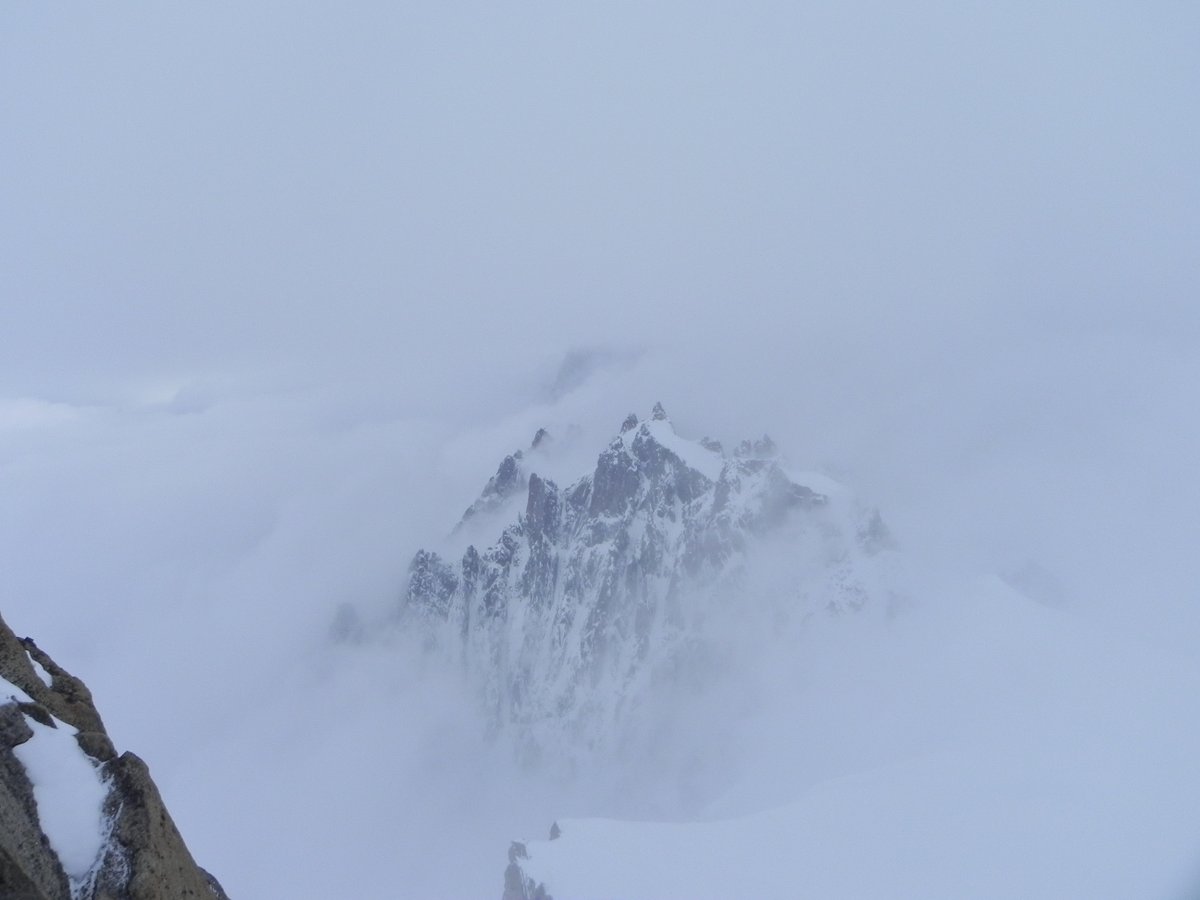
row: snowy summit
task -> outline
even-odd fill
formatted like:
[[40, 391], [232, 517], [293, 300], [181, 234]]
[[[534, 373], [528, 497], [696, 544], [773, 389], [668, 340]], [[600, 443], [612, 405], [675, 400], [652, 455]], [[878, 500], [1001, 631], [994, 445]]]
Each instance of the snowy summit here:
[[613, 739], [620, 716], [636, 705], [652, 681], [678, 664], [681, 654], [699, 642], [716, 606], [746, 582], [750, 551], [774, 535], [794, 532], [804, 551], [796, 556], [820, 561], [795, 580], [793, 595], [827, 608], [856, 608], [865, 602], [869, 589], [854, 575], [861, 561], [872, 554], [883, 526], [878, 520], [790, 477], [771, 439], [744, 441], [732, 455], [707, 438], [697, 441], [680, 436], [660, 403], [646, 422], [631, 414], [599, 455], [593, 470], [564, 488], [519, 466], [520, 457], [507, 457], [467, 516], [476, 520], [501, 507], [497, 496], [522, 489], [525, 503], [513, 521], [495, 521], [497, 539], [481, 551], [472, 544], [455, 563], [424, 549], [413, 558], [401, 613], [448, 647], [459, 646], [495, 722], [516, 727], [533, 748], [595, 748]]

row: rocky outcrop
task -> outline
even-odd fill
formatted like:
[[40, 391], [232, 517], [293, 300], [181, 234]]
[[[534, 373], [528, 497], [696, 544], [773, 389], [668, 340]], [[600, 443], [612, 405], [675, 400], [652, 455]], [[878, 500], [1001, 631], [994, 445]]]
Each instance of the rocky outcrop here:
[[475, 501], [464, 512], [454, 530], [456, 534], [497, 514], [503, 512], [511, 501], [516, 500], [528, 489], [530, 476], [529, 465], [541, 457], [553, 439], [547, 429], [539, 427], [526, 451], [518, 449], [503, 459], [494, 474], [488, 481]]
[[[502, 508], [505, 502], [525, 489], [528, 481], [528, 475], [525, 469], [523, 451], [518, 450], [504, 459], [499, 466], [495, 475], [490, 478], [476, 501], [466, 509], [457, 528], [461, 529], [475, 517], [486, 515]], [[533, 446], [537, 447], [545, 441], [546, 434], [543, 428], [535, 437]]]
[[[58, 665], [30, 639], [19, 639], [0, 617], [0, 721], [0, 897], [11, 900], [229, 900], [217, 880], [195, 863], [163, 802], [144, 762], [132, 753], [117, 754], [85, 684]], [[100, 813], [103, 841], [89, 871], [69, 877], [40, 820], [34, 786], [16, 751], [35, 737], [31, 722], [57, 729], [74, 729], [74, 739], [107, 791]]]
[[70, 896], [68, 880], [39, 825], [33, 791], [23, 767], [12, 752], [14, 748], [30, 740], [33, 735], [24, 713], [15, 702], [0, 704], [0, 896], [17, 900], [43, 900]]
[[509, 862], [504, 875], [504, 889], [501, 900], [554, 900], [546, 891], [545, 886], [531, 879], [521, 868], [520, 861], [529, 858], [525, 845], [519, 842], [513, 842], [508, 853]]

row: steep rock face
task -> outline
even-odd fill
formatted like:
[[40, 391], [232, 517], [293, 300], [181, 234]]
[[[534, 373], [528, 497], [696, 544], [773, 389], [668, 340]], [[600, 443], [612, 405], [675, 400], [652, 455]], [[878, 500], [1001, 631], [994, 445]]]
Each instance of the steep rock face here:
[[[28, 638], [20, 640], [0, 617], [0, 897], [24, 900], [163, 900], [167, 898], [228, 899], [215, 878], [196, 865], [166, 809], [144, 762], [131, 753], [117, 754], [85, 684], [60, 667]], [[38, 808], [36, 781], [30, 771], [29, 761], [38, 759], [44, 737], [34, 735], [40, 728], [56, 738], [72, 730], [78, 758], [66, 760], [85, 773], [92, 768], [102, 800], [96, 810], [97, 848], [93, 863], [68, 875], [48, 823], [53, 810]]]
[[17, 703], [0, 704], [0, 896], [17, 900], [35, 900], [70, 896], [68, 880], [39, 825], [33, 791], [23, 767], [12, 752], [14, 748], [29, 741], [34, 735]]
[[504, 890], [501, 900], [553, 900], [543, 885], [530, 878], [524, 871], [521, 865], [521, 861], [529, 858], [524, 844], [515, 841], [510, 847], [508, 856], [509, 862], [504, 874]]
[[[528, 482], [528, 474], [525, 468], [523, 451], [518, 450], [504, 459], [499, 466], [495, 475], [490, 478], [479, 497], [464, 513], [457, 528], [461, 528], [469, 523], [473, 518], [497, 511], [512, 497], [526, 489]], [[533, 447], [538, 447], [545, 438], [545, 430], [540, 430], [534, 440]]]
[[[829, 494], [790, 477], [770, 438], [745, 442], [727, 457], [715, 441], [692, 442], [678, 436], [660, 404], [646, 423], [630, 414], [618, 434], [600, 454], [592, 472], [563, 488], [531, 471], [525, 476], [525, 510], [482, 552], [471, 545], [457, 564], [422, 549], [412, 561], [401, 615], [428, 628], [434, 638], [460, 650], [498, 724], [515, 724], [539, 746], [550, 740], [593, 746], [607, 739], [616, 720], [697, 635], [702, 618], [742, 583], [750, 548], [790, 526], [804, 532], [805, 552], [818, 557], [823, 585], [812, 599], [831, 608], [858, 607], [870, 593], [855, 576], [855, 562], [874, 550], [860, 534], [883, 534], [882, 523], [857, 513], [849, 518]], [[507, 460], [485, 493], [485, 499], [507, 468]]]

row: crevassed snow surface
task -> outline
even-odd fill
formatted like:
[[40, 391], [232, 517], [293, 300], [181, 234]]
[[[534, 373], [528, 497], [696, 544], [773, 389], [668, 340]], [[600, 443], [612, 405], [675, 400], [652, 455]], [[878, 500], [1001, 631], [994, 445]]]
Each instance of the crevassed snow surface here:
[[[1189, 659], [1161, 654], [1108, 633], [1092, 632], [989, 581], [976, 586], [957, 609], [931, 610], [913, 629], [940, 622], [939, 646], [917, 645], [898, 628], [883, 667], [904, 684], [904, 697], [858, 674], [856, 712], [840, 720], [837, 710], [803, 728], [810, 745], [825, 738], [844, 746], [840, 730], [852, 725], [879, 754], [846, 763], [843, 773], [806, 780], [804, 770], [820, 770], [819, 748], [789, 747], [785, 735], [772, 750], [775, 796], [786, 790], [783, 761], [792, 757], [799, 788], [783, 806], [716, 821], [669, 823], [563, 819], [558, 840], [529, 842], [524, 870], [559, 900], [770, 898], [874, 898], [934, 900], [977, 898], [1178, 900], [1200, 894], [1200, 780], [1200, 669]], [[837, 702], [836, 665], [844, 643], [819, 682]], [[889, 748], [879, 737], [899, 734], [895, 721], [906, 721], [910, 737]], [[866, 722], [893, 719], [876, 734]]]
[[[25, 769], [33, 788], [40, 824], [68, 876], [76, 880], [85, 877], [99, 854], [104, 841], [102, 808], [107, 792], [99, 772], [75, 741], [76, 730], [60, 721], [55, 729], [27, 718], [34, 735], [29, 741], [14, 748], [14, 753]], [[0, 697], [14, 696], [24, 700], [25, 694], [5, 680], [0, 679]]]

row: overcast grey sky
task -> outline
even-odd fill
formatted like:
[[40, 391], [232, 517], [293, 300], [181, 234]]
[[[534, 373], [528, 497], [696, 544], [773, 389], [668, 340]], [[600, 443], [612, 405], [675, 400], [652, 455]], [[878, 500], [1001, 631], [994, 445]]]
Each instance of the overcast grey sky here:
[[[0, 328], [0, 390], [10, 418], [29, 414], [15, 399], [202, 409], [221, 397], [322, 390], [342, 423], [419, 416], [475, 427], [522, 409], [572, 346], [645, 351], [645, 367], [606, 396], [614, 410], [662, 400], [699, 430], [781, 431], [798, 455], [850, 468], [873, 497], [901, 505], [897, 484], [1007, 520], [1029, 519], [1027, 492], [1061, 512], [1116, 485], [1113, 508], [1138, 517], [1128, 500], [1154, 495], [1170, 507], [1197, 492], [1181, 467], [1193, 448], [1200, 277], [1200, 13], [1193, 3], [800, 3], [360, 4], [220, 2], [188, 7], [7, 4], [0, 13]], [[934, 503], [932, 522], [954, 520]]]
[[[732, 437], [772, 428], [801, 461], [838, 468], [910, 535], [953, 557], [995, 569], [1032, 557], [1071, 570], [1084, 594], [1145, 592], [1183, 612], [1195, 605], [1192, 570], [1181, 562], [1200, 489], [1192, 472], [1200, 333], [1200, 13], [1193, 3], [801, 3], [359, 4], [215, 2], [191, 7], [6, 4], [0, 14], [0, 414], [18, 446], [63, 460], [59, 484], [80, 477], [68, 451], [98, 437], [29, 437], [28, 425], [107, 411], [203, 412], [229, 399], [258, 403], [256, 416], [226, 412], [170, 432], [204, 434], [225, 456], [201, 459], [223, 471], [233, 446], [261, 456], [290, 428], [290, 443], [371, 422], [425, 436], [431, 446], [473, 448], [453, 457], [465, 493], [539, 416], [607, 421], [663, 398], [684, 426]], [[617, 350], [605, 385], [552, 411], [544, 387], [565, 352], [590, 345]]]
[[867, 368], [885, 351], [909, 368], [957, 345], [968, 358], [1027, 333], [1054, 337], [1112, 331], [1172, 341], [1195, 339], [1196, 246], [1200, 13], [1189, 3], [719, 3], [441, 4], [215, 3], [192, 7], [7, 4], [0, 14], [0, 226], [5, 394], [90, 398], [164, 381], [245, 373], [384, 378], [403, 391], [423, 375], [462, 390], [497, 366], [512, 370], [578, 342], [684, 343], [812, 354], [831, 344]]

